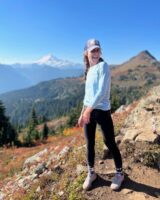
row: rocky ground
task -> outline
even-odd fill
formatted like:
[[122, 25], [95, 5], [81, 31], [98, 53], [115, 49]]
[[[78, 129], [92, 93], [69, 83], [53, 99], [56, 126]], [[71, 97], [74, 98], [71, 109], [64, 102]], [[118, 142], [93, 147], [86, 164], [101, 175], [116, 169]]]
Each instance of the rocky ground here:
[[[160, 199], [160, 176], [159, 169], [160, 171], [159, 161], [155, 160], [151, 157], [145, 157], [145, 152], [151, 151], [155, 150], [160, 156], [160, 147], [146, 143], [121, 143], [119, 147], [120, 147], [123, 159], [124, 166], [125, 180], [120, 191], [111, 191], [110, 187], [111, 181], [114, 175], [114, 162], [109, 152], [105, 150], [105, 159], [101, 159], [103, 156], [103, 147], [102, 142], [98, 137], [96, 147], [96, 162], [95, 169], [98, 175], [98, 177], [90, 191], [82, 191], [82, 185], [86, 175], [85, 148], [83, 135], [75, 135], [73, 136], [69, 136], [63, 140], [63, 145], [60, 150], [60, 141], [56, 141], [56, 144], [49, 148], [46, 148], [24, 161], [22, 171], [13, 177], [4, 180], [0, 190], [0, 199], [9, 200], [43, 199], [44, 200], [58, 199], [65, 200], [76, 200], [80, 199], [85, 200], [107, 200], [105, 199], [114, 200], [122, 200], [126, 199], [133, 200], [149, 200]], [[145, 165], [152, 165], [150, 167]]]
[[[125, 175], [125, 180], [120, 190], [115, 192], [110, 189], [111, 180], [114, 175], [114, 165], [113, 160], [108, 150], [104, 149], [102, 140], [99, 129], [97, 130], [96, 147], [96, 162], [95, 169], [98, 175], [98, 177], [90, 191], [83, 191], [82, 186], [87, 173], [86, 168], [86, 160], [85, 156], [86, 152], [84, 137], [81, 129], [67, 130], [67, 136], [60, 137], [56, 137], [49, 143], [44, 144], [40, 149], [33, 152], [32, 156], [26, 157], [24, 151], [21, 152], [21, 149], [17, 149], [18, 153], [16, 156], [13, 156], [12, 163], [13, 167], [18, 162], [22, 162], [21, 169], [9, 177], [7, 177], [0, 181], [0, 200], [86, 200], [118, 200], [149, 200], [160, 199], [160, 122], [160, 101], [159, 97], [160, 91], [160, 87], [156, 87], [144, 98], [132, 105], [113, 115], [117, 135], [116, 140], [122, 154], [124, 171]], [[3, 150], [0, 151], [0, 156], [3, 157]], [[70, 132], [76, 132], [75, 134], [69, 135]], [[10, 161], [6, 161], [6, 165]], [[23, 162], [20, 158], [23, 157]], [[0, 167], [1, 172], [3, 167]], [[103, 154], [105, 151], [105, 157]]]
[[149, 200], [160, 199], [160, 175], [159, 170], [144, 166], [142, 163], [136, 163], [134, 159], [133, 158], [132, 160], [130, 156], [128, 158], [122, 159], [124, 160], [124, 164], [125, 180], [120, 190], [116, 192], [111, 190], [110, 187], [111, 181], [114, 175], [114, 164], [112, 159], [108, 159], [103, 162], [98, 160], [97, 161], [96, 167], [96, 171], [98, 174], [98, 179], [94, 182], [93, 187], [93, 189], [87, 192], [84, 192], [86, 199], [101, 200], [107, 200], [105, 199], [114, 200], [118, 199], [121, 200]]

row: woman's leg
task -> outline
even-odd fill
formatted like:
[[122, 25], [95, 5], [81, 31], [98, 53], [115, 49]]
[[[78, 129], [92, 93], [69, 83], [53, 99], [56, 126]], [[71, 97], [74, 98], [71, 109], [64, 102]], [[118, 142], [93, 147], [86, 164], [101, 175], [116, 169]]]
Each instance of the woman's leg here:
[[104, 141], [106, 145], [109, 149], [111, 152], [113, 156], [116, 168], [116, 173], [112, 181], [111, 186], [110, 186], [112, 190], [118, 190], [120, 187], [124, 179], [124, 175], [122, 171], [122, 161], [120, 152], [116, 144], [114, 134], [114, 129], [112, 120], [111, 116], [110, 111], [102, 111], [97, 120], [101, 127], [103, 135]]
[[100, 111], [99, 115], [98, 116], [97, 121], [100, 125], [102, 130], [104, 143], [105, 143], [108, 148], [112, 154], [113, 156], [116, 168], [116, 170], [121, 172], [122, 170], [122, 160], [120, 152], [116, 144], [115, 140], [114, 131], [113, 122], [111, 116], [110, 111]]
[[84, 125], [84, 130], [86, 142], [87, 150], [87, 163], [89, 168], [93, 168], [94, 167], [95, 155], [95, 138], [96, 126], [96, 122], [91, 116], [90, 123]]
[[87, 148], [87, 160], [88, 170], [88, 174], [83, 184], [83, 189], [86, 190], [90, 189], [92, 187], [92, 183], [96, 180], [97, 176], [95, 172], [94, 171], [95, 152], [95, 139], [96, 125], [96, 121], [92, 118], [93, 114], [92, 115], [93, 111], [91, 114], [90, 123], [84, 125], [84, 130], [86, 142]]

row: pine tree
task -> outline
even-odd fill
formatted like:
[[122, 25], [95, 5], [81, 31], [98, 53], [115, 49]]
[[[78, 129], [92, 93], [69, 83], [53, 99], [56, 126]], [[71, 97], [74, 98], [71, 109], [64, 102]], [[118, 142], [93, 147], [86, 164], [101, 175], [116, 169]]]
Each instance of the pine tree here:
[[116, 92], [116, 90], [112, 90], [111, 93], [111, 111], [112, 113], [117, 109], [120, 107], [121, 103], [120, 98]]
[[27, 134], [24, 138], [24, 144], [28, 146], [31, 146], [32, 144], [31, 130], [29, 129], [27, 132]]
[[12, 143], [15, 144], [16, 144], [17, 140], [17, 133], [14, 129], [12, 125], [10, 124], [9, 119], [9, 118], [5, 116], [5, 108], [1, 100], [0, 102], [0, 146], [7, 145], [9, 144], [11, 147]]
[[47, 139], [48, 138], [49, 130], [49, 129], [46, 123], [44, 123], [44, 126], [42, 132], [42, 140], [45, 139]]
[[37, 116], [35, 109], [33, 107], [31, 114], [31, 116], [29, 126], [33, 128], [33, 130], [38, 123]]
[[31, 116], [29, 120], [27, 121], [29, 121], [28, 126], [27, 136], [24, 138], [24, 142], [27, 146], [31, 146], [35, 140], [41, 139], [40, 138], [39, 132], [36, 130], [36, 126], [38, 125], [38, 121], [36, 112], [34, 108], [33, 108], [31, 112]]
[[78, 121], [78, 119], [80, 115], [82, 107], [82, 103], [83, 102], [79, 103], [76, 107], [72, 109], [69, 115], [67, 122], [67, 127], [72, 127], [76, 125]]

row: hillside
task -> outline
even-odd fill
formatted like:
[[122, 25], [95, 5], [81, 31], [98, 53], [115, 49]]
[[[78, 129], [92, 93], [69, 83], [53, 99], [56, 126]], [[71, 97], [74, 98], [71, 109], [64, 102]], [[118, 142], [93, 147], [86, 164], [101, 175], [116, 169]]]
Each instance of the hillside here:
[[21, 74], [20, 74], [14, 70], [14, 69], [7, 65], [4, 65], [0, 64], [0, 93], [3, 93], [8, 91], [15, 90], [20, 88], [20, 85], [23, 85], [23, 87], [28, 87], [32, 84], [30, 84], [30, 80]]
[[[117, 125], [120, 133], [116, 138], [117, 143], [121, 151], [123, 160], [123, 166], [125, 174], [125, 180], [120, 190], [116, 192], [110, 190], [110, 186], [111, 180], [114, 174], [114, 165], [113, 160], [106, 148], [104, 158], [103, 153], [103, 144], [101, 134], [99, 134], [100, 130], [97, 128], [96, 147], [96, 165], [95, 169], [98, 175], [98, 178], [93, 185], [93, 188], [87, 192], [82, 190], [82, 185], [86, 175], [86, 158], [85, 160], [86, 148], [84, 138], [81, 128], [75, 128], [67, 130], [70, 135], [65, 136], [66, 131], [64, 131], [64, 136], [60, 136], [49, 138], [46, 144], [33, 148], [5, 149], [1, 149], [0, 156], [3, 157], [0, 170], [4, 175], [4, 170], [10, 167], [11, 171], [9, 177], [0, 182], [0, 196], [2, 200], [17, 200], [36, 199], [49, 200], [53, 199], [58, 200], [99, 200], [97, 199], [106, 200], [106, 199], [113, 200], [122, 200], [126, 199], [133, 200], [155, 200], [160, 198], [160, 192], [159, 185], [160, 175], [158, 171], [160, 168], [160, 127], [159, 114], [160, 110], [159, 103], [160, 103], [159, 99], [160, 85], [151, 90], [148, 94], [139, 101], [126, 107], [123, 111], [115, 113], [113, 116], [114, 123], [117, 128]], [[149, 135], [156, 135], [157, 138], [151, 141], [148, 137], [136, 139], [139, 136], [126, 138], [127, 132], [141, 132], [141, 129]], [[147, 121], [151, 116], [152, 111], [154, 114], [154, 118], [156, 122], [154, 127]], [[146, 126], [142, 123], [138, 122], [146, 120]]]
[[158, 81], [159, 83], [160, 71], [160, 62], [159, 62], [146, 50], [141, 52], [140, 53], [122, 64], [117, 66], [112, 69], [112, 76], [114, 85], [118, 85], [119, 87], [123, 87], [136, 86], [140, 87], [157, 84]]
[[81, 101], [84, 90], [84, 83], [81, 78], [69, 78], [65, 79], [58, 79], [44, 82], [40, 83], [37, 85], [26, 89], [13, 92], [7, 93], [3, 95], [0, 95], [0, 99], [4, 102], [7, 109], [7, 114], [9, 114], [10, 118], [13, 123], [21, 123], [26, 122], [30, 114], [33, 107], [35, 107], [38, 116], [46, 116], [48, 119], [63, 115], [63, 114], [68, 112], [72, 107], [74, 107]]
[[[63, 115], [67, 112], [73, 107], [75, 107], [78, 103], [82, 101], [84, 94], [84, 82], [82, 78], [73, 78], [59, 79], [41, 83], [32, 87], [26, 89], [8, 93], [0, 95], [0, 99], [4, 102], [5, 106], [7, 109], [7, 113], [10, 117], [12, 122], [17, 123], [25, 123], [28, 118], [32, 108], [34, 106], [39, 116], [40, 115], [44, 115], [48, 118], [53, 118], [58, 116]], [[114, 100], [118, 101], [118, 104], [122, 105], [131, 103], [147, 93], [148, 90], [155, 85], [160, 84], [160, 63], [147, 51], [143, 51], [136, 56], [130, 59], [126, 62], [122, 64], [117, 66], [111, 67], [112, 80], [111, 95], [111, 101], [114, 105]]]

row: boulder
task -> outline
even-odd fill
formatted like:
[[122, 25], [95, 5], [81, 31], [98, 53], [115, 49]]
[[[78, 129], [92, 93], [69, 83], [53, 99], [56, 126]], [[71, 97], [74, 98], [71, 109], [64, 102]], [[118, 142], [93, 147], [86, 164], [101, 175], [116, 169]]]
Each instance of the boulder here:
[[159, 101], [160, 91], [160, 86], [158, 86], [153, 88], [152, 89], [147, 95], [148, 96], [143, 97], [136, 106], [131, 112], [127, 118], [121, 130], [121, 134], [124, 135], [123, 142], [127, 140], [142, 141], [153, 143], [157, 142], [160, 136], [160, 105]]

